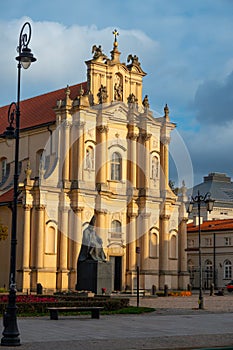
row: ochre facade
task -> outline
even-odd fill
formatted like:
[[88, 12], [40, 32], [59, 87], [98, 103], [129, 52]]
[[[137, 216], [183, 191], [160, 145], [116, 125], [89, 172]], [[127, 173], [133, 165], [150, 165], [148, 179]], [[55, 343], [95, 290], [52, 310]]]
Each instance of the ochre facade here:
[[[35, 291], [38, 283], [42, 285], [45, 291], [66, 290], [75, 290], [77, 262], [82, 240], [82, 232], [94, 213], [97, 218], [96, 231], [103, 241], [103, 247], [108, 260], [112, 262], [114, 290], [136, 290], [136, 270], [138, 265], [140, 270], [140, 289], [149, 290], [154, 286], [158, 289], [163, 289], [165, 284], [174, 289], [186, 289], [188, 283], [186, 243], [187, 239], [186, 228], [187, 217], [182, 196], [179, 200], [169, 187], [169, 145], [171, 133], [175, 126], [170, 120], [168, 106], [164, 107], [164, 115], [155, 119], [149, 107], [148, 96], [142, 97], [142, 81], [145, 74], [136, 55], [129, 55], [127, 63], [121, 63], [116, 37], [110, 59], [103, 53], [101, 47], [93, 46], [93, 58], [87, 62], [87, 82], [43, 95], [22, 102], [20, 145], [20, 186], [17, 233], [17, 289], [23, 291]], [[0, 241], [0, 256], [1, 264], [0, 287], [7, 286], [9, 278], [10, 236], [11, 228], [11, 211], [9, 207], [12, 194], [14, 147], [0, 140], [2, 171], [0, 193], [0, 212], [1, 226], [8, 226], [8, 236]], [[6, 109], [0, 107], [1, 115]]]

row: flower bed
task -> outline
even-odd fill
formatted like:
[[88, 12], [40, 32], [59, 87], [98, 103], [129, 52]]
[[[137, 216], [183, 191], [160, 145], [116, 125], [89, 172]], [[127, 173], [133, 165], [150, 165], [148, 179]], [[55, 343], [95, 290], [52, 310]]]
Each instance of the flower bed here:
[[[181, 297], [187, 296], [191, 296], [192, 294], [192, 292], [190, 291], [168, 291], [168, 296], [183, 296]], [[160, 297], [164, 297], [164, 291], [160, 291], [155, 294]]]
[[[46, 296], [28, 295], [17, 295], [16, 298], [16, 302], [19, 303], [39, 303], [54, 302], [58, 301], [58, 299], [52, 296]], [[8, 295], [0, 295], [0, 303], [7, 303], [8, 301]]]
[[[69, 307], [70, 306], [103, 306], [105, 310], [109, 311], [118, 310], [129, 306], [129, 299], [123, 298], [89, 298], [82, 297], [78, 298], [72, 297], [74, 298], [58, 297], [48, 296], [26, 295], [17, 295], [16, 305], [18, 309], [17, 312], [19, 314], [42, 314], [47, 313], [47, 307], [65, 306]], [[0, 298], [0, 314], [2, 314], [6, 309], [8, 301], [8, 295], [2, 295]]]

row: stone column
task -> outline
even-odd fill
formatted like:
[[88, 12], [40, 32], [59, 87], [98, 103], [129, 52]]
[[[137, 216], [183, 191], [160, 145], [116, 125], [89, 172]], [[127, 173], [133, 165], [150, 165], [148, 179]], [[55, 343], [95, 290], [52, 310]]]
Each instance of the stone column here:
[[185, 217], [181, 219], [181, 220], [179, 228], [180, 243], [179, 255], [179, 270], [182, 272], [187, 272], [187, 253], [185, 249], [187, 248], [187, 224], [188, 218]]
[[138, 134], [133, 132], [131, 134], [131, 131], [128, 135], [129, 151], [130, 172], [129, 176], [129, 180], [133, 189], [137, 187], [137, 140]]
[[61, 140], [61, 146], [60, 144], [61, 149], [62, 173], [62, 180], [64, 181], [68, 181], [70, 178], [69, 174], [70, 158], [69, 154], [70, 144], [70, 123], [66, 120], [65, 120], [62, 125], [62, 134], [63, 136]]
[[60, 290], [64, 290], [68, 289], [68, 236], [67, 238], [68, 230], [68, 209], [66, 208], [61, 208], [60, 211], [60, 228], [59, 255], [59, 266], [57, 278], [57, 288]]
[[161, 175], [161, 187], [162, 191], [166, 191], [168, 189], [169, 185], [168, 186], [169, 178], [169, 148], [170, 138], [165, 136], [161, 138], [161, 147], [160, 145], [161, 153], [161, 169], [163, 173]]
[[36, 246], [36, 269], [42, 269], [44, 266], [44, 237], [45, 217], [45, 206], [41, 205], [36, 207], [36, 218], [35, 229], [37, 233]]
[[75, 289], [75, 286], [77, 282], [77, 262], [80, 249], [82, 241], [82, 224], [83, 220], [82, 219], [83, 207], [79, 207], [75, 208], [71, 208], [74, 210], [70, 212], [71, 220], [72, 233], [69, 238], [69, 268], [70, 272], [69, 277], [69, 289]]
[[96, 232], [99, 237], [101, 237], [101, 238], [103, 242], [103, 248], [106, 254], [106, 252], [108, 231], [106, 228], [106, 219], [107, 211], [103, 210], [98, 210], [97, 208], [96, 213], [97, 217], [96, 218]]
[[132, 292], [135, 287], [136, 289], [136, 275], [137, 257], [136, 250], [137, 242], [137, 238], [136, 231], [137, 233], [136, 222], [136, 217], [135, 213], [131, 212], [131, 213], [128, 212], [129, 221], [127, 227], [128, 234], [127, 235], [127, 284], [129, 287], [130, 285]]
[[30, 225], [31, 225], [30, 219], [31, 211], [30, 213], [31, 207], [30, 205], [24, 205], [23, 210], [24, 208], [24, 218], [23, 223], [24, 221], [23, 234], [23, 248], [22, 261], [22, 265], [23, 269], [29, 269], [30, 251], [30, 233], [31, 229]]
[[169, 257], [169, 223], [170, 215], [163, 214], [161, 215], [160, 216], [160, 253], [159, 251], [160, 261], [159, 263], [160, 267], [160, 289], [163, 289], [165, 284], [168, 284], [169, 288], [170, 286], [170, 278], [168, 269], [169, 267], [168, 261]]
[[23, 210], [24, 208], [24, 218], [23, 220], [24, 224], [23, 231], [22, 258], [22, 292], [26, 292], [30, 290], [30, 261], [30, 242], [31, 222], [31, 206], [29, 205], [24, 205]]
[[96, 137], [97, 141], [96, 154], [96, 183], [101, 184], [106, 184], [107, 176], [107, 137], [108, 127], [105, 125], [100, 125], [98, 126], [97, 127], [97, 133]]
[[149, 225], [148, 221], [150, 216], [151, 215], [147, 213], [143, 213], [140, 215], [141, 221], [141, 228], [140, 232], [141, 238], [141, 270], [148, 270], [149, 268]]
[[85, 155], [84, 150], [85, 152], [84, 141], [84, 129], [85, 123], [83, 122], [78, 122], [78, 129], [77, 148], [77, 154], [78, 156], [76, 162], [74, 160], [73, 165], [76, 169], [77, 173], [77, 179], [81, 181], [83, 181], [83, 172], [85, 159]]

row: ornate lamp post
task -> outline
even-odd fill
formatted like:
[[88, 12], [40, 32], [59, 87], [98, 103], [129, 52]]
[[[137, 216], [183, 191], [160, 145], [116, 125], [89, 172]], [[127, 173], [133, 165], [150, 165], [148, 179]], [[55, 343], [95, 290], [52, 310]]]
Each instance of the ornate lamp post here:
[[195, 204], [197, 204], [198, 210], [198, 228], [199, 250], [198, 248], [199, 254], [199, 309], [204, 309], [204, 301], [202, 289], [202, 269], [201, 250], [201, 218], [200, 220], [201, 214], [201, 203], [205, 203], [207, 211], [210, 212], [213, 210], [214, 202], [214, 200], [210, 198], [210, 194], [208, 191], [203, 197], [198, 190], [198, 194], [196, 196], [192, 197], [188, 207], [187, 212], [190, 214], [192, 211]]
[[[17, 69], [18, 67], [17, 97], [17, 103], [13, 102], [10, 106], [8, 112], [8, 117], [9, 125], [1, 136], [7, 139], [15, 139], [15, 156], [14, 179], [14, 189], [12, 212], [11, 248], [10, 262], [9, 295], [7, 308], [4, 315], [3, 324], [4, 325], [3, 336], [1, 340], [1, 345], [6, 346], [16, 346], [20, 345], [19, 331], [18, 331], [16, 311], [17, 311], [16, 302], [16, 256], [17, 234], [17, 208], [18, 186], [18, 182], [19, 174], [18, 170], [19, 160], [19, 143], [20, 121], [20, 86], [21, 66], [25, 69], [29, 68], [31, 62], [35, 62], [36, 60], [28, 47], [31, 37], [31, 26], [29, 22], [26, 22], [22, 27], [19, 38], [18, 55], [16, 58], [18, 62]], [[26, 34], [25, 28], [29, 28]]]

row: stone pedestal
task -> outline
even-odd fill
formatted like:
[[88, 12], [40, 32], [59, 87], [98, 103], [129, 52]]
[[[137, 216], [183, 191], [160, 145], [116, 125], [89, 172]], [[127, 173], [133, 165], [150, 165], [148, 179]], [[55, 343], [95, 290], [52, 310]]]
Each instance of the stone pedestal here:
[[112, 265], [110, 262], [106, 262], [90, 260], [87, 260], [82, 262], [78, 262], [77, 269], [77, 279], [76, 290], [80, 291], [83, 290], [94, 292], [96, 294], [102, 294], [102, 288], [106, 288], [106, 294], [110, 294], [113, 289], [112, 283], [113, 279], [112, 272]]

